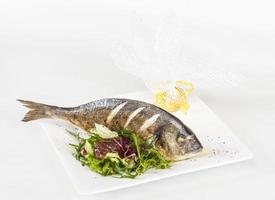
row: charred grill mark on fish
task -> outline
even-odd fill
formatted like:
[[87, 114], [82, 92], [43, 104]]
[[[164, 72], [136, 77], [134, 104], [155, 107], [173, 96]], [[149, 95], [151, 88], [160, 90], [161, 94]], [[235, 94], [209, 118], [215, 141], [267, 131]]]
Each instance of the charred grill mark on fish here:
[[135, 116], [145, 108], [146, 107], [140, 107], [136, 109], [128, 116], [126, 123], [125, 121], [123, 128], [124, 126], [124, 128], [128, 127], [129, 124]]
[[157, 110], [152, 109], [149, 105], [143, 105], [146, 107], [140, 111], [140, 112], [135, 115], [126, 128], [127, 128], [137, 133], [140, 137], [144, 139], [144, 140], [152, 136], [153, 132], [150, 132], [150, 133], [145, 130], [141, 131], [140, 129], [145, 122], [149, 119], [155, 114], [157, 114]]
[[115, 108], [123, 103], [125, 103], [125, 101], [120, 99], [104, 99], [102, 100], [97, 100], [74, 108], [73, 111], [70, 111], [63, 114], [70, 121], [74, 124], [79, 126], [84, 129], [84, 130], [89, 131], [90, 129], [95, 127], [95, 123], [100, 124], [101, 124], [108, 127], [107, 119], [110, 114]]
[[95, 127], [95, 124], [101, 124], [107, 127], [111, 130], [118, 131], [124, 128], [130, 129], [145, 141], [152, 136], [155, 138], [154, 145], [164, 157], [170, 160], [179, 160], [184, 159], [186, 155], [198, 152], [203, 148], [200, 142], [190, 128], [189, 128], [173, 115], [154, 105], [140, 101], [127, 99], [108, 98], [98, 100], [76, 107], [68, 108], [60, 107], [37, 103], [30, 101], [18, 100], [21, 102], [27, 107], [31, 109], [25, 116], [23, 120], [24, 122], [45, 118], [57, 118], [66, 120], [79, 127], [87, 131]]
[[131, 115], [132, 114], [133, 114], [137, 107], [137, 105], [132, 102], [127, 102], [127, 103], [116, 115], [113, 119], [108, 126], [111, 130], [118, 131], [124, 129], [122, 128], [126, 128], [125, 125], [127, 121]]
[[111, 124], [109, 123], [112, 122], [114, 117], [115, 117], [120, 110], [127, 104], [127, 100], [126, 102], [124, 102], [115, 107], [109, 114], [107, 118], [107, 124]]
[[157, 120], [160, 115], [161, 114], [156, 114], [154, 115], [148, 119], [144, 121], [144, 122], [141, 127], [140, 126], [139, 132], [142, 132], [146, 130], [154, 124]]

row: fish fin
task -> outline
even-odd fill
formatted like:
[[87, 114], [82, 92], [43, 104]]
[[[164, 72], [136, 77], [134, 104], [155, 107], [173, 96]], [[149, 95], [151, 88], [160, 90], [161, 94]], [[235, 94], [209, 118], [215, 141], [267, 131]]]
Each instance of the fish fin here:
[[17, 101], [21, 102], [24, 106], [30, 109], [32, 109], [28, 112], [27, 112], [22, 120], [22, 121], [26, 122], [39, 119], [46, 118], [51, 118], [53, 113], [51, 112], [57, 107], [53, 106], [47, 105], [30, 101], [29, 101], [18, 99]]

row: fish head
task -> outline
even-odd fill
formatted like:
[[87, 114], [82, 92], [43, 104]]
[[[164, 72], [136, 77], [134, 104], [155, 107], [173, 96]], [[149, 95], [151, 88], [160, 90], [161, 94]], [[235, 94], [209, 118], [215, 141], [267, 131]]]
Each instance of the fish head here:
[[196, 137], [192, 130], [183, 124], [179, 124], [181, 125], [171, 123], [171, 124], [164, 125], [159, 131], [157, 139], [155, 143], [156, 148], [157, 148], [162, 155], [167, 159], [176, 161], [186, 159], [192, 156], [196, 153], [202, 150], [202, 146], [198, 139]]

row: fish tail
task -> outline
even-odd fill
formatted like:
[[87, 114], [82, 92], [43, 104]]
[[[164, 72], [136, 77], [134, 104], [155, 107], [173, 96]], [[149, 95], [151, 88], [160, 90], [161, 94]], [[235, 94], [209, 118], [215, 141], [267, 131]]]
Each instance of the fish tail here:
[[48, 118], [52, 118], [52, 116], [54, 113], [53, 111], [58, 107], [54, 106], [38, 103], [35, 102], [18, 99], [19, 103], [20, 102], [26, 107], [30, 109], [31, 110], [27, 112], [22, 120], [22, 121], [26, 122], [39, 119]]

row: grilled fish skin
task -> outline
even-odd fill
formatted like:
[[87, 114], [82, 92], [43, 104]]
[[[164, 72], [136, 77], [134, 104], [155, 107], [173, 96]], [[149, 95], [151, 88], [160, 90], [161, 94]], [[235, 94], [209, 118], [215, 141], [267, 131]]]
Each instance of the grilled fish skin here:
[[166, 159], [176, 161], [184, 159], [190, 154], [193, 154], [202, 150], [203, 147], [191, 129], [189, 128], [177, 118], [173, 115], [154, 105], [140, 101], [128, 99], [116, 98], [105, 98], [75, 107], [66, 108], [43, 104], [30, 101], [18, 100], [31, 110], [26, 114], [22, 121], [26, 122], [45, 118], [60, 119], [68, 121], [77, 126], [87, 131], [95, 127], [95, 124], [101, 124], [114, 131], [118, 131], [125, 128], [131, 130], [144, 140], [153, 137], [154, 139], [154, 145], [158, 150]]

